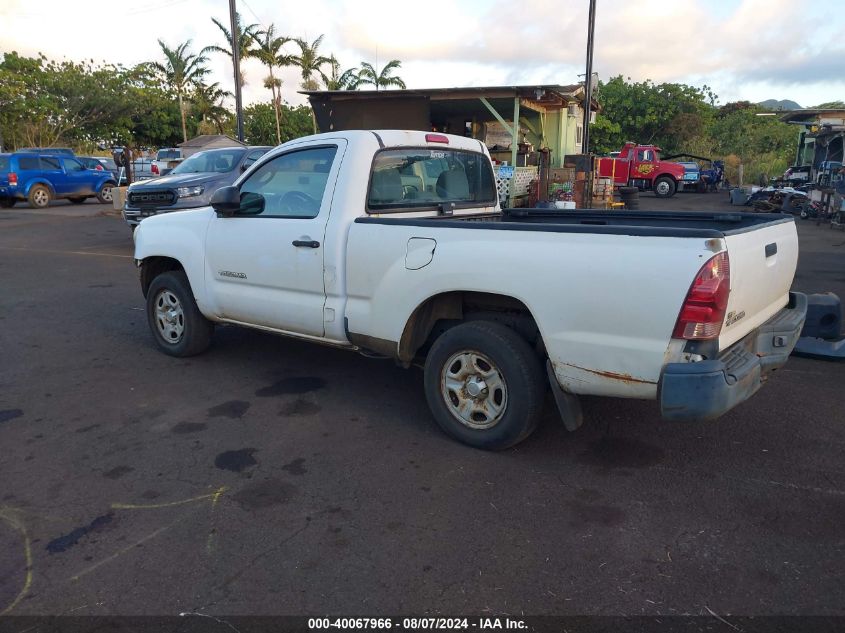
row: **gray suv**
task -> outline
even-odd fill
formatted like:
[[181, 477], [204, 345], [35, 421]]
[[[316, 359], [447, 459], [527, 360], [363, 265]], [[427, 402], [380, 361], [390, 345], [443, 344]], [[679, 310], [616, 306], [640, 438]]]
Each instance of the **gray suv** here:
[[255, 146], [212, 149], [199, 152], [184, 160], [167, 175], [132, 184], [127, 191], [123, 212], [126, 221], [133, 229], [143, 218], [161, 213], [207, 206], [213, 193], [221, 187], [230, 185], [257, 160], [272, 148], [267, 146]]

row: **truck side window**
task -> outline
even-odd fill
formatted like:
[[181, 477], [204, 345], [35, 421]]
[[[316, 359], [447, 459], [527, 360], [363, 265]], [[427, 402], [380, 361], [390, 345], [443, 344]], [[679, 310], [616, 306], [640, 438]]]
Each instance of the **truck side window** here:
[[404, 148], [379, 151], [374, 160], [367, 201], [369, 211], [412, 211], [427, 208], [436, 208], [444, 202], [452, 202], [466, 207], [496, 204], [496, 191], [489, 159], [484, 154], [463, 150], [420, 148]]
[[[264, 202], [264, 210], [259, 213], [245, 211], [243, 216], [252, 216], [259, 215], [264, 217], [315, 218], [319, 213], [328, 178], [337, 150], [337, 146], [324, 146], [289, 152], [276, 157], [258, 168], [240, 187], [242, 204], [246, 194], [260, 194]], [[250, 196], [250, 204], [254, 204], [255, 196]]]
[[59, 162], [58, 158], [46, 156], [40, 156], [40, 168], [43, 170], [50, 170], [61, 171], [61, 166]]
[[637, 162], [652, 162], [653, 160], [652, 154], [651, 150], [641, 149], [637, 151]]

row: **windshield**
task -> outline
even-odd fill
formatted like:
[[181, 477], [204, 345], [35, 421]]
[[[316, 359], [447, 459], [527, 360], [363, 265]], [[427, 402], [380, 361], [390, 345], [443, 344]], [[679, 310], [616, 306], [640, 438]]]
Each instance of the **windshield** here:
[[186, 159], [172, 170], [171, 174], [200, 173], [214, 172], [219, 173], [223, 173], [231, 171], [238, 165], [246, 150], [242, 149], [222, 149], [218, 150], [211, 150], [200, 152]]

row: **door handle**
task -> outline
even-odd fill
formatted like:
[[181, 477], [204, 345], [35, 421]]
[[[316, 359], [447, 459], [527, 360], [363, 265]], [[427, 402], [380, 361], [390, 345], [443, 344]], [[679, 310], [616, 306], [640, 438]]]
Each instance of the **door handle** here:
[[293, 240], [292, 245], [296, 247], [319, 248], [320, 244], [318, 241], [312, 240]]

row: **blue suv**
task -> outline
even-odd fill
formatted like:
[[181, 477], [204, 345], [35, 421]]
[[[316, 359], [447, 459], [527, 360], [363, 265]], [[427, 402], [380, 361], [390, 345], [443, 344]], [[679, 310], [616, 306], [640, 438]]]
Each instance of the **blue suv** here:
[[32, 208], [46, 208], [53, 199], [65, 198], [76, 204], [80, 204], [90, 197], [96, 197], [100, 203], [112, 203], [112, 188], [116, 186], [115, 178], [110, 172], [88, 169], [76, 158], [72, 156], [43, 153], [16, 152], [9, 154], [0, 154], [0, 208], [12, 208], [18, 201], [27, 200]]

